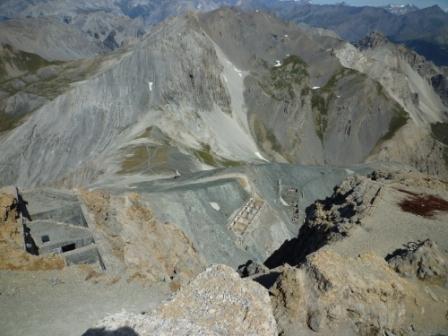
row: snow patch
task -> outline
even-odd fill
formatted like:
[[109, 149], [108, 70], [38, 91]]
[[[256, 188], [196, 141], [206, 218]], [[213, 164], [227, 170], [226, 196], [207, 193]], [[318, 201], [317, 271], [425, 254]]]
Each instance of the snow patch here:
[[282, 65], [281, 61], [279, 60], [275, 60], [274, 65], [274, 67], [281, 67]]
[[280, 198], [280, 203], [281, 201], [282, 205], [290, 207], [289, 206], [289, 205], [281, 196]]
[[242, 77], [242, 71], [237, 68], [234, 66], [233, 67], [234, 71], [241, 77]]
[[219, 210], [221, 209], [218, 203], [214, 202], [211, 202], [209, 203], [212, 208], [217, 211], [221, 211]]
[[312, 90], [316, 90], [320, 89], [320, 86], [314, 86], [313, 85]]
[[354, 171], [349, 169], [345, 169], [346, 173], [349, 175], [353, 175], [356, 173]]
[[262, 156], [263, 155], [259, 152], [255, 152], [255, 155], [259, 158], [264, 161], [269, 162], [269, 160], [268, 160]]
[[148, 82], [149, 91], [152, 92], [153, 88], [153, 84], [155, 83], [152, 82]]

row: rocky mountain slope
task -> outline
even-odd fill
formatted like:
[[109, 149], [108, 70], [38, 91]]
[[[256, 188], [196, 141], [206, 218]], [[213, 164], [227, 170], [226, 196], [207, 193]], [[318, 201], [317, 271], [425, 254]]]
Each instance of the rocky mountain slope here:
[[[386, 92], [392, 96], [408, 113], [408, 117], [404, 113], [398, 114], [391, 125], [391, 129], [397, 131], [396, 136], [385, 143], [380, 142], [371, 155], [371, 159], [378, 160], [395, 160], [408, 163], [413, 162], [421, 162], [425, 167], [420, 166], [419, 168], [432, 174], [446, 174], [446, 160], [431, 159], [432, 155], [446, 157], [446, 142], [442, 141], [433, 131], [436, 126], [443, 128], [446, 122], [448, 108], [444, 92], [440, 88], [440, 83], [445, 78], [444, 71], [422, 57], [402, 46], [396, 46], [389, 41], [381, 34], [373, 33], [358, 43], [358, 50], [349, 44], [335, 52], [343, 65], [367, 74], [381, 83]], [[396, 141], [405, 141], [414, 149], [412, 153], [405, 150], [401, 151], [404, 147], [392, 145]], [[414, 141], [418, 142], [420, 146], [410, 145]], [[414, 122], [409, 122], [409, 117]]]
[[0, 5], [0, 11], [3, 17], [11, 18], [22, 17], [54, 16], [59, 17], [74, 17], [82, 13], [106, 12], [116, 16], [127, 16], [131, 18], [142, 17], [146, 22], [151, 24], [158, 23], [171, 16], [175, 16], [183, 13], [188, 10], [202, 10], [206, 11], [215, 9], [222, 5], [233, 5], [237, 2], [233, 0], [195, 0], [191, 1], [177, 0], [168, 2], [159, 0], [104, 0], [96, 1], [82, 0], [75, 3], [68, 0], [52, 0], [48, 1], [36, 0], [32, 1], [22, 0], [17, 1], [5, 0]]
[[[447, 72], [404, 46], [394, 44], [382, 34], [372, 33], [353, 45], [327, 30], [284, 22], [267, 13], [225, 8], [205, 13], [191, 13], [166, 20], [143, 35], [139, 28], [175, 11], [199, 5], [212, 9], [216, 2], [166, 2], [160, 7], [150, 7], [160, 2], [103, 0], [74, 2], [17, 1], [11, 8], [39, 16], [39, 12], [53, 10], [54, 17], [22, 18], [2, 22], [6, 27], [18, 23], [0, 49], [0, 185], [18, 185], [0, 190], [0, 328], [5, 336], [21, 334], [108, 335], [194, 334], [213, 335], [443, 335], [448, 331], [447, 305], [448, 138]], [[20, 22], [30, 21], [62, 25], [61, 32], [87, 41], [86, 56], [74, 53], [79, 40], [50, 38], [45, 49], [37, 42], [11, 38], [15, 33], [30, 40], [44, 27], [25, 35]]]
[[[167, 21], [151, 32], [140, 44], [124, 49], [105, 57], [79, 63], [87, 71], [80, 71], [77, 82], [70, 81], [56, 97], [36, 110], [19, 126], [3, 133], [1, 147], [1, 184], [35, 185], [49, 182], [70, 185], [81, 185], [101, 180], [106, 181], [117, 175], [166, 175], [195, 171], [208, 167], [229, 166], [266, 160], [295, 163], [344, 165], [363, 162], [382, 145], [398, 142], [401, 152], [382, 154], [381, 159], [403, 161], [433, 174], [446, 175], [444, 156], [445, 144], [435, 141], [428, 130], [433, 124], [446, 122], [445, 107], [426, 79], [398, 54], [401, 64], [397, 69], [395, 63], [365, 51], [361, 51], [338, 39], [285, 23], [263, 13], [250, 14], [231, 9], [223, 9], [202, 15], [189, 15]], [[426, 148], [433, 148], [430, 162], [413, 153], [413, 141], [427, 142]], [[404, 138], [398, 130], [409, 128], [419, 135]], [[391, 80], [385, 80], [376, 68], [390, 69]], [[394, 53], [394, 46], [373, 51], [380, 53]], [[412, 76], [414, 82], [406, 83], [405, 76]], [[355, 63], [361, 58], [361, 65]]]
[[60, 60], [72, 60], [92, 57], [98, 54], [102, 51], [101, 45], [92, 42], [83, 34], [76, 29], [69, 25], [64, 24], [53, 18], [26, 18], [28, 19], [11, 20], [5, 21], [0, 23], [0, 44], [4, 45], [8, 45], [25, 52], [36, 54], [49, 61]]

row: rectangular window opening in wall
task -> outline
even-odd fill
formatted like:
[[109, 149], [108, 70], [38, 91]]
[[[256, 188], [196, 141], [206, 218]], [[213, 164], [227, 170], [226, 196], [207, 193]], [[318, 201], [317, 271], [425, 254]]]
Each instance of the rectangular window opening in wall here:
[[74, 243], [70, 244], [67, 245], [63, 246], [62, 247], [62, 253], [74, 250], [76, 249], [76, 244]]
[[49, 235], [42, 235], [41, 238], [42, 243], [45, 243], [50, 241]]

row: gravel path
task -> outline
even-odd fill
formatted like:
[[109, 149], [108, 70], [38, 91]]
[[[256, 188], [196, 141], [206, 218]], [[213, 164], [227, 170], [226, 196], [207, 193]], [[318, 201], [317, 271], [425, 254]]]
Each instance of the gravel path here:
[[59, 271], [37, 272], [22, 272], [0, 271], [0, 335], [5, 336], [35, 336], [50, 335], [79, 336], [89, 327], [93, 326], [106, 315], [124, 310], [137, 313], [150, 310], [163, 300], [169, 296], [169, 291], [162, 287], [146, 287], [136, 283], [128, 283], [123, 280], [111, 285], [111, 279], [101, 278], [100, 282], [95, 283], [95, 279], [85, 280], [86, 273], [74, 267]]

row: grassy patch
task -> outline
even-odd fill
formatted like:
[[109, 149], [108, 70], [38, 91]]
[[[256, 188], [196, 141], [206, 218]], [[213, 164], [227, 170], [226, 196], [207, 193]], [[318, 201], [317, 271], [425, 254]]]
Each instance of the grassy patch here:
[[8, 68], [14, 68], [24, 73], [34, 73], [41, 68], [54, 64], [60, 64], [63, 62], [48, 61], [38, 55], [18, 50], [16, 50], [8, 44], [2, 47], [4, 48], [0, 48], [0, 82], [4, 82], [4, 81], [9, 79]]
[[316, 132], [322, 142], [327, 126], [328, 122], [328, 111], [329, 103], [332, 97], [325, 97], [321, 95], [321, 94], [317, 92], [313, 92], [311, 100], [312, 108], [314, 113], [315, 119]]
[[387, 96], [382, 85], [378, 82], [376, 82], [376, 87], [377, 95], [381, 97], [385, 97], [386, 98]]
[[367, 78], [367, 76], [355, 70], [348, 68], [341, 68], [340, 70], [336, 71], [321, 90], [323, 92], [332, 92], [336, 86], [338, 82], [342, 79], [350, 76], [358, 78], [360, 80]]
[[284, 59], [281, 66], [277, 67], [271, 67], [269, 77], [264, 79], [260, 85], [266, 93], [276, 100], [285, 100], [285, 95], [290, 99], [294, 99], [296, 96], [294, 87], [302, 84], [309, 75], [307, 69], [307, 65], [299, 56], [293, 55]]
[[448, 123], [434, 123], [436, 124], [431, 124], [431, 129], [433, 138], [442, 143], [446, 146], [443, 150], [443, 158], [445, 162], [445, 164], [448, 168]]
[[280, 67], [273, 67], [270, 72], [272, 85], [274, 89], [278, 90], [291, 89], [293, 84], [301, 84], [305, 78], [309, 76], [306, 63], [301, 59], [297, 56], [293, 55], [285, 59]]
[[408, 114], [400, 105], [396, 104], [393, 111], [393, 115], [391, 120], [389, 124], [389, 128], [387, 133], [382, 137], [380, 141], [386, 141], [392, 138], [398, 130], [406, 124], [409, 118]]
[[202, 144], [202, 148], [199, 150], [194, 150], [194, 155], [202, 162], [210, 166], [217, 167], [232, 167], [241, 166], [243, 162], [225, 159], [214, 155], [211, 150], [211, 147], [207, 144]]
[[445, 162], [446, 167], [448, 167], [448, 147], [445, 147], [443, 150], [443, 158]]
[[0, 133], [11, 129], [15, 127], [19, 123], [23, 116], [13, 116], [0, 112]]
[[278, 141], [274, 133], [270, 130], [265, 127], [260, 121], [255, 119], [254, 122], [254, 131], [257, 142], [262, 145], [263, 149], [267, 143], [268, 144], [269, 144], [272, 150], [278, 153], [281, 153], [282, 149], [281, 145]]
[[149, 154], [146, 146], [142, 145], [137, 147], [133, 148], [129, 156], [125, 158], [122, 162], [121, 167], [119, 174], [126, 174], [134, 172], [141, 168], [144, 164], [148, 162], [149, 158]]
[[224, 159], [219, 159], [218, 161], [220, 165], [227, 168], [232, 167], [237, 167], [243, 165], [243, 162], [239, 161], [230, 160]]
[[431, 124], [431, 127], [432, 135], [435, 139], [444, 144], [448, 146], [448, 123], [433, 123], [435, 124]]
[[328, 114], [330, 102], [336, 97], [335, 92], [339, 81], [342, 79], [350, 76], [353, 77], [353, 81], [362, 81], [367, 77], [363, 74], [351, 69], [347, 68], [341, 68], [339, 71], [335, 72], [331, 78], [327, 82], [323, 87], [317, 90], [312, 90], [311, 94], [312, 94], [311, 100], [312, 108], [314, 115], [316, 131], [317, 134], [322, 141], [326, 130], [328, 125]]
[[202, 144], [202, 149], [194, 151], [195, 156], [202, 162], [208, 165], [213, 166], [217, 166], [218, 164], [213, 155], [210, 146], [207, 144], [203, 145]]

